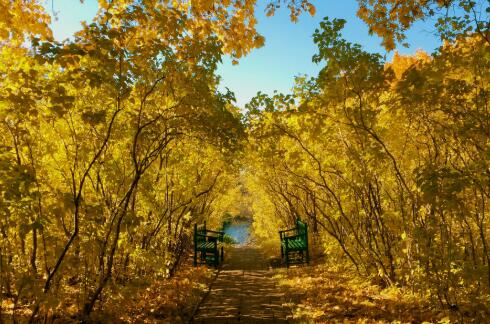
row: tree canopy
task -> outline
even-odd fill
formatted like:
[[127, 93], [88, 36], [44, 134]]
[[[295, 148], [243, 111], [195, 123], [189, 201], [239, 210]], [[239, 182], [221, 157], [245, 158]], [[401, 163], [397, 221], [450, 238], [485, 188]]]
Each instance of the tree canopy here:
[[[325, 18], [312, 36], [319, 50], [311, 59], [323, 67], [317, 77], [298, 77], [292, 94], [257, 94], [243, 111], [234, 105], [234, 93], [219, 91], [217, 67], [226, 54], [235, 61], [264, 45], [264, 39], [257, 31], [256, 0], [140, 0], [99, 0], [99, 10], [94, 20], [83, 25], [71, 40], [55, 41], [49, 27], [50, 17], [38, 0], [0, 1], [0, 300], [15, 300], [11, 316], [20, 301], [29, 307], [31, 321], [54, 315], [67, 299], [74, 301], [73, 314], [87, 320], [106, 294], [116, 303], [132, 292], [124, 287], [128, 280], [150, 281], [174, 276], [185, 262], [191, 245], [193, 224], [205, 220], [218, 226], [237, 199], [251, 207], [256, 235], [265, 240], [277, 239], [277, 230], [300, 217], [311, 226], [316, 243], [334, 260], [341, 259], [360, 275], [379, 280], [379, 285], [405, 287], [443, 307], [487, 305], [490, 292], [489, 202], [490, 196], [490, 54], [488, 4], [466, 1], [359, 1], [359, 15], [389, 51], [404, 41], [406, 32], [417, 20], [436, 18], [435, 26], [444, 41], [435, 53], [418, 52], [410, 57], [395, 53], [391, 62], [341, 37], [345, 20]], [[305, 0], [268, 1], [268, 16], [285, 5], [293, 22], [304, 12], [315, 14], [314, 2]]]

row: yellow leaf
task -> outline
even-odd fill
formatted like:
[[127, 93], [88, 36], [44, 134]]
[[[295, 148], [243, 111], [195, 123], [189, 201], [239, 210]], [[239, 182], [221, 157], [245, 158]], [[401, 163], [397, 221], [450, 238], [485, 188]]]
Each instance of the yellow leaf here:
[[310, 15], [313, 16], [316, 14], [316, 9], [314, 5], [310, 4], [309, 3], [309, 7], [308, 10]]

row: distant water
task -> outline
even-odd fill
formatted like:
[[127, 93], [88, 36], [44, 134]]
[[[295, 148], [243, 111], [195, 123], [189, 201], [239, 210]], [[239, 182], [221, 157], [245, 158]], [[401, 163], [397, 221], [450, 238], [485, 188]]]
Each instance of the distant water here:
[[223, 227], [223, 231], [234, 239], [237, 244], [243, 244], [247, 243], [248, 240], [250, 235], [250, 229], [251, 223], [246, 221], [242, 221], [240, 222], [234, 222], [229, 224], [225, 224]]

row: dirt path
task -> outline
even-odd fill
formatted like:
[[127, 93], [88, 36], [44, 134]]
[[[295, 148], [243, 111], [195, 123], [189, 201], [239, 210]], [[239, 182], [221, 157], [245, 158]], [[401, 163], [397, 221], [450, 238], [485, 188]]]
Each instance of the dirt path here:
[[273, 277], [277, 270], [270, 269], [268, 261], [258, 249], [251, 247], [238, 247], [227, 251], [228, 255], [216, 280], [213, 284], [209, 294], [199, 308], [194, 317], [194, 323], [288, 323], [292, 312], [289, 307], [285, 305], [288, 301], [284, 290], [279, 287]]
[[246, 246], [228, 250], [225, 262], [212, 285], [209, 293], [196, 312], [193, 319], [193, 323], [360, 323], [389, 323], [393, 322], [414, 323], [430, 322], [441, 323], [449, 319], [454, 322], [488, 323], [488, 313], [481, 309], [476, 313], [467, 313], [463, 319], [460, 313], [449, 310], [435, 310], [429, 302], [421, 301], [418, 297], [396, 290], [383, 291], [381, 287], [367, 283], [363, 279], [352, 275], [352, 269], [336, 268], [323, 264], [304, 267], [294, 267], [288, 270], [282, 268], [270, 269], [268, 260], [257, 248]]

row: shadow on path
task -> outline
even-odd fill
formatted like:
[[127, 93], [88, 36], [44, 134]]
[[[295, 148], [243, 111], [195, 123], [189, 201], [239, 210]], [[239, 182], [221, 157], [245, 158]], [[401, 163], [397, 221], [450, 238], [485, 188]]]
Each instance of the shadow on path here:
[[194, 323], [288, 323], [288, 318], [291, 314], [291, 309], [285, 305], [285, 293], [277, 284], [273, 276], [275, 272], [269, 268], [268, 261], [258, 249], [250, 247], [239, 247], [230, 250], [222, 269], [218, 277], [212, 286], [210, 293], [198, 310], [194, 318]]

